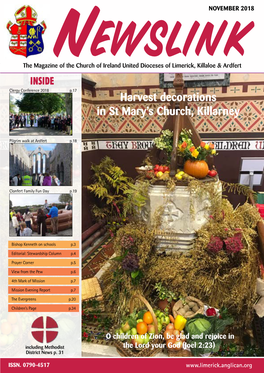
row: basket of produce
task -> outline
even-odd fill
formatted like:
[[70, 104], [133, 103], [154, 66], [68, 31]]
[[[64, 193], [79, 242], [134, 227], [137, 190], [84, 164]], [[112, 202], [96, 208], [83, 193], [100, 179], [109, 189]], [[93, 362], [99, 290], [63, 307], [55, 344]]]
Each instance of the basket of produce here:
[[[143, 175], [141, 174], [146, 174], [146, 173], [151, 171], [152, 169], [153, 171], [153, 166], [149, 166], [147, 165], [145, 166], [135, 167], [135, 171], [136, 170], [138, 174]], [[154, 176], [154, 173], [153, 174]]]
[[[113, 331], [114, 344], [118, 352], [121, 356], [132, 357], [146, 357], [153, 356], [162, 351], [163, 338], [159, 338], [159, 334], [162, 329], [162, 324], [157, 322], [157, 318], [149, 302], [142, 296], [138, 294], [132, 296], [130, 303], [130, 313], [119, 328], [115, 328], [114, 333]], [[147, 310], [142, 310], [137, 313], [134, 309], [134, 302], [136, 298], [138, 299], [146, 306]], [[168, 320], [164, 319], [164, 323]]]
[[198, 314], [203, 314], [204, 310], [204, 304], [198, 299], [191, 296], [187, 296], [186, 298], [178, 300], [175, 304], [173, 308], [173, 315], [176, 319], [177, 314], [189, 319], [197, 315]]

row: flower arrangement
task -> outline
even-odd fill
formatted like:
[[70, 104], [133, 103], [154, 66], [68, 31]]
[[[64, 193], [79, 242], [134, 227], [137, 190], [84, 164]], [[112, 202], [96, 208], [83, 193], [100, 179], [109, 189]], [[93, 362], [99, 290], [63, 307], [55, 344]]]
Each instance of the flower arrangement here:
[[208, 251], [212, 252], [213, 253], [217, 253], [223, 249], [225, 249], [225, 250], [228, 254], [237, 253], [243, 249], [242, 237], [242, 233], [236, 233], [233, 237], [229, 237], [225, 239], [223, 239], [219, 237], [212, 236], [207, 246]]
[[188, 131], [184, 129], [181, 133], [180, 135], [178, 149], [179, 154], [184, 157], [185, 161], [188, 160], [206, 160], [209, 155], [217, 155], [215, 150], [214, 148], [214, 144], [210, 143], [209, 144], [202, 141], [198, 147], [196, 149], [192, 142], [191, 137], [192, 139], [192, 134], [191, 130]]
[[210, 242], [209, 242], [207, 247], [210, 252], [216, 253], [223, 249], [223, 241], [220, 237], [216, 237], [212, 236]]
[[158, 149], [163, 150], [166, 154], [168, 158], [169, 161], [170, 159], [173, 147], [173, 132], [169, 130], [163, 130], [161, 133], [161, 135], [153, 140], [155, 145]]

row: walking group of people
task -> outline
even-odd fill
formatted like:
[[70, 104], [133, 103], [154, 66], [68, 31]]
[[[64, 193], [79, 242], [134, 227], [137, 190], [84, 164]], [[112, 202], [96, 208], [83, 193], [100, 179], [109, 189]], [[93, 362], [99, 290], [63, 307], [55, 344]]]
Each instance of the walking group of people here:
[[60, 115], [55, 116], [47, 115], [42, 115], [40, 116], [32, 114], [26, 113], [17, 114], [11, 113], [10, 116], [10, 131], [16, 128], [22, 128], [27, 126], [33, 127], [35, 122], [37, 122], [37, 126], [40, 127], [49, 129], [61, 132], [68, 135], [72, 135], [72, 119], [71, 115], [66, 116]]
[[10, 186], [61, 186], [62, 184], [58, 177], [55, 174], [51, 176], [48, 172], [47, 173], [36, 175], [35, 176], [27, 175], [21, 176], [19, 173], [12, 177], [10, 177]]
[[[58, 234], [58, 217], [59, 211], [55, 203], [52, 203], [51, 208], [47, 200], [45, 200], [43, 207], [37, 210], [37, 215], [33, 216], [28, 207], [23, 215], [19, 212], [16, 213], [14, 209], [10, 213], [10, 217], [17, 236], [32, 236], [32, 224], [37, 223], [38, 231], [39, 236], [46, 236], [47, 230], [46, 219], [50, 218], [52, 230], [52, 234], [54, 235]], [[69, 203], [67, 202], [64, 209], [67, 210], [72, 210], [72, 202]]]

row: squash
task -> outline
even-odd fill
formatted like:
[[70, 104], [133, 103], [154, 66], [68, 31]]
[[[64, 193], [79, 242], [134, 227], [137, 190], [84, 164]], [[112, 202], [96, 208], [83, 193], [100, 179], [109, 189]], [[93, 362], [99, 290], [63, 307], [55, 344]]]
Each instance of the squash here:
[[209, 170], [208, 165], [204, 160], [194, 160], [196, 161], [187, 160], [184, 164], [184, 172], [191, 176], [192, 176], [199, 179], [205, 178], [207, 175]]

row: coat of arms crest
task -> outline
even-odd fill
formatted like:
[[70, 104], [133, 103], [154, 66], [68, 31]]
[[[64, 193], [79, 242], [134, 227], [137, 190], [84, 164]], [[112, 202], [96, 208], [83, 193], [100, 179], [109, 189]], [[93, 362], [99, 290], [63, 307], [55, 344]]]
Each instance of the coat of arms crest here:
[[44, 45], [42, 37], [47, 27], [44, 21], [41, 22], [41, 24], [35, 25], [37, 21], [37, 13], [32, 7], [28, 6], [24, 6], [16, 11], [15, 16], [17, 23], [13, 24], [10, 20], [7, 25], [7, 28], [11, 34], [11, 38], [9, 46], [10, 51], [15, 54], [20, 55], [27, 57], [31, 55], [35, 55], [41, 53], [44, 49]]

